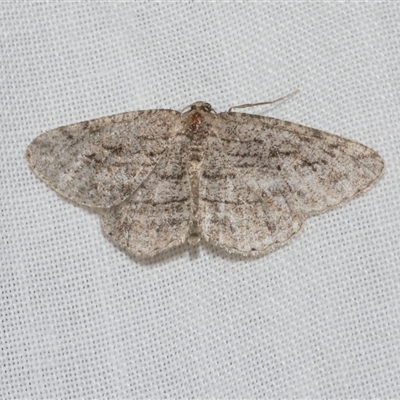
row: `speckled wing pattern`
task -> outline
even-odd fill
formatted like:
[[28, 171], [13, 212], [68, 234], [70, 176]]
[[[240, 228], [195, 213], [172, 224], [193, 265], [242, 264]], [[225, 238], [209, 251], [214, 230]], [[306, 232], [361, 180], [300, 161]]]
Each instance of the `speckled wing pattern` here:
[[149, 176], [135, 192], [123, 202], [116, 206], [104, 211], [101, 216], [104, 232], [118, 245], [126, 249], [131, 253], [138, 256], [147, 256], [183, 243], [188, 235], [191, 212], [190, 195], [191, 191], [190, 180], [185, 165], [185, 145], [188, 139], [184, 136], [179, 136], [171, 140], [171, 144], [165, 154]]
[[333, 208], [363, 192], [381, 175], [384, 164], [380, 156], [374, 151], [359, 143], [334, 135], [286, 121], [265, 117], [240, 113], [221, 113], [217, 122], [213, 124], [215, 135], [209, 135], [209, 152], [204, 161], [204, 170], [201, 176], [201, 188], [200, 207], [202, 211], [202, 231], [205, 238], [220, 245], [229, 251], [245, 254], [261, 254], [272, 250], [284, 244], [299, 231], [305, 218]]
[[92, 207], [110, 207], [120, 203], [134, 192], [145, 178], [151, 172], [161, 156], [169, 145], [170, 133], [177, 121], [180, 121], [180, 113], [170, 110], [156, 110], [124, 113], [58, 128], [44, 133], [36, 138], [29, 146], [26, 153], [28, 163], [37, 176], [43, 180], [54, 190], [65, 197], [80, 204]]
[[32, 171], [60, 194], [80, 204], [92, 207], [100, 213], [104, 232], [119, 246], [134, 256], [148, 257], [185, 242], [196, 244], [201, 237], [222, 247], [227, 251], [247, 255], [263, 254], [283, 245], [299, 232], [305, 218], [333, 208], [363, 192], [381, 175], [384, 165], [383, 160], [375, 151], [359, 143], [334, 135], [296, 124], [267, 117], [231, 112], [216, 114], [208, 103], [196, 102], [185, 113], [168, 110], [154, 110], [125, 113], [54, 129], [39, 136], [28, 147], [26, 155]]

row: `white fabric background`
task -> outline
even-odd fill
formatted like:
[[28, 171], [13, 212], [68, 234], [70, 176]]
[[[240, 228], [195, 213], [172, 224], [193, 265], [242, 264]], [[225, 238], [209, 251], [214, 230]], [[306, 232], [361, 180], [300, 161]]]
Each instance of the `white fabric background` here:
[[[1, 3], [0, 8], [0, 102], [1, 124], [0, 169], [0, 262], [1, 327], [0, 346], [0, 398], [5, 398], [315, 398], [400, 398], [400, 188], [399, 133], [400, 57], [400, 7], [394, 2], [378, 3], [143, 3], [65, 4]], [[23, 156], [27, 146], [37, 135], [51, 128], [116, 113], [140, 109], [170, 108], [180, 110], [198, 99], [210, 102], [218, 112], [229, 106], [278, 98], [298, 88], [299, 95], [271, 107], [260, 107], [246, 111], [294, 121], [360, 141], [378, 151], [386, 162], [386, 173], [371, 191], [334, 211], [308, 220], [301, 236], [274, 253], [253, 260], [234, 256], [205, 243], [195, 248], [184, 245], [148, 262], [136, 262], [103, 237], [98, 216], [61, 199], [31, 173]]]

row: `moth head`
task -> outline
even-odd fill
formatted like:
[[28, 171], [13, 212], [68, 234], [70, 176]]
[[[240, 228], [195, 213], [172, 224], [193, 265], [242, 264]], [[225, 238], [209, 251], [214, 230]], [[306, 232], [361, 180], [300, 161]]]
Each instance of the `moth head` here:
[[190, 107], [190, 111], [196, 110], [199, 111], [209, 112], [213, 111], [212, 106], [208, 103], [200, 101], [193, 103]]

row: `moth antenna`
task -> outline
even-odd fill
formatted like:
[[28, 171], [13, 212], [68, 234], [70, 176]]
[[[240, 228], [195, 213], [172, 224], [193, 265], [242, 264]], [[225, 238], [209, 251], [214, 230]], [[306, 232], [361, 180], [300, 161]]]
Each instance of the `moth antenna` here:
[[258, 103], [251, 103], [235, 106], [230, 107], [227, 112], [231, 112], [232, 109], [239, 108], [246, 108], [258, 106], [263, 105], [272, 104], [283, 100], [293, 96], [299, 92], [298, 88], [297, 90], [282, 97], [271, 101], [262, 102]]

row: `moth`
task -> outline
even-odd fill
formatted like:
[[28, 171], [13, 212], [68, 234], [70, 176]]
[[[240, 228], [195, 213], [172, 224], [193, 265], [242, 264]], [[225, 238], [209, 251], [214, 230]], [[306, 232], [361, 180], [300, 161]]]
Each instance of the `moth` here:
[[114, 115], [53, 129], [37, 137], [27, 148], [26, 157], [33, 172], [57, 193], [77, 203], [96, 210], [100, 216], [104, 233], [116, 244], [134, 256], [149, 257], [185, 242], [196, 244], [202, 238], [220, 246], [229, 252], [245, 255], [257, 255], [269, 252], [283, 245], [299, 232], [305, 219], [338, 206], [368, 189], [382, 174], [384, 162], [375, 151], [357, 142], [315, 129], [274, 118], [230, 111], [217, 114], [207, 102], [195, 102], [184, 112], [169, 110], [135, 111]]

